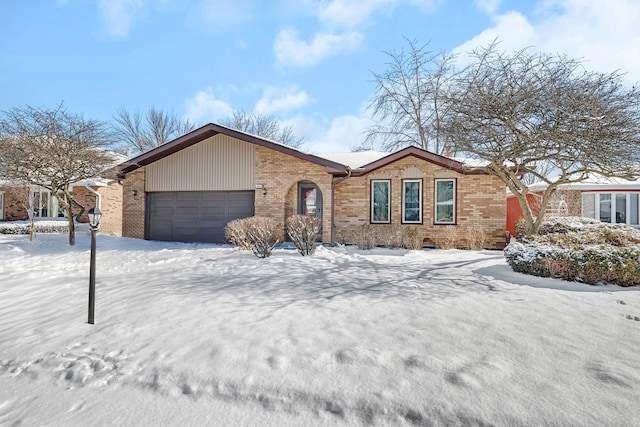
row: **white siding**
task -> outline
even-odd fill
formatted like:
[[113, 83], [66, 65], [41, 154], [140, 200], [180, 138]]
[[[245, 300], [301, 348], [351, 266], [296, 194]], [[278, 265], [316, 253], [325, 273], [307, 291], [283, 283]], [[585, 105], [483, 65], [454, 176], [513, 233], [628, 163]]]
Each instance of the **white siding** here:
[[218, 191], [255, 190], [254, 172], [255, 168], [255, 145], [222, 134], [218, 134], [169, 156], [155, 162], [146, 167], [146, 192], [163, 191]]

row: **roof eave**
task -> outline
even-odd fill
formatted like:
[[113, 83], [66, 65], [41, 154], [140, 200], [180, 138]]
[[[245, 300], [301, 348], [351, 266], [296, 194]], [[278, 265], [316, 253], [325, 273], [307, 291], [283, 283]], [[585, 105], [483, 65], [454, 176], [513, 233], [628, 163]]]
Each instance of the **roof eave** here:
[[127, 161], [122, 164], [120, 168], [121, 174], [125, 175], [130, 172], [141, 167], [145, 166], [220, 133], [227, 135], [240, 140], [271, 149], [326, 167], [328, 173], [341, 176], [348, 174], [348, 166], [341, 164], [315, 155], [304, 153], [293, 148], [256, 136], [215, 124], [210, 123], [189, 133], [175, 139]]

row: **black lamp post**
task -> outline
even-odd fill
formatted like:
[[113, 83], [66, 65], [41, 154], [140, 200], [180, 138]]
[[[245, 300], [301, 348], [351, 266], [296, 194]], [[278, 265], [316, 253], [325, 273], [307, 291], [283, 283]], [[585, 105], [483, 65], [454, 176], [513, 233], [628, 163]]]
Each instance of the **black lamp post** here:
[[89, 305], [88, 322], [90, 324], [94, 324], [95, 293], [95, 272], [96, 250], [96, 235], [99, 228], [100, 222], [102, 215], [101, 211], [97, 208], [91, 208], [88, 212], [89, 223], [91, 231], [91, 244], [90, 267]]

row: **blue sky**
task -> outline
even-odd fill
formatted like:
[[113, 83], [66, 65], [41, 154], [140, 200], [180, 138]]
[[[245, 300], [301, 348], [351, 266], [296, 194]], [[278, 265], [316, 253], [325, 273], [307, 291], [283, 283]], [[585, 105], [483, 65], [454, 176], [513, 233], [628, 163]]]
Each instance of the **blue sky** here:
[[272, 114], [306, 138], [305, 151], [320, 153], [347, 151], [360, 143], [371, 119], [365, 107], [374, 90], [371, 72], [383, 72], [387, 58], [383, 52], [406, 47], [405, 37], [429, 44], [433, 51], [466, 52], [498, 37], [507, 51], [533, 45], [538, 50], [586, 59], [588, 68], [600, 71], [622, 70], [628, 72], [625, 82], [631, 85], [640, 79], [640, 0], [503, 0], [272, 0], [0, 0], [0, 110], [24, 105], [53, 107], [63, 100], [71, 111], [93, 119], [110, 120], [119, 107], [145, 110], [153, 105], [200, 124], [217, 121], [235, 109]]

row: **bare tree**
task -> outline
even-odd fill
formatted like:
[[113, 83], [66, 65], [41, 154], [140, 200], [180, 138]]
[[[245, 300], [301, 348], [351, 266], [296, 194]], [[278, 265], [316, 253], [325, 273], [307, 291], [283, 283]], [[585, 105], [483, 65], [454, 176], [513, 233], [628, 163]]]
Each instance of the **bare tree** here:
[[412, 145], [440, 154], [449, 154], [452, 147], [448, 146], [442, 132], [442, 118], [446, 113], [446, 104], [442, 103], [442, 94], [455, 75], [455, 69], [453, 65], [454, 55], [430, 51], [427, 44], [419, 46], [415, 40], [405, 39], [408, 44], [408, 50], [385, 52], [389, 58], [385, 72], [373, 73], [374, 81], [377, 86], [375, 94], [369, 101], [368, 109], [377, 123], [368, 129], [365, 145], [355, 148], [359, 150], [371, 146], [372, 141], [380, 141], [383, 149], [392, 151]]
[[142, 153], [154, 148], [193, 130], [195, 126], [187, 120], [181, 120], [172, 113], [165, 112], [164, 110], [151, 107], [144, 115], [138, 110], [130, 112], [122, 106], [113, 117], [114, 123], [112, 124], [114, 135], [125, 147], [134, 150], [136, 154]]
[[[488, 171], [501, 179], [518, 199], [529, 233], [536, 233], [542, 220], [549, 201], [559, 185], [583, 181], [591, 172], [607, 176], [632, 177], [637, 174], [640, 157], [640, 90], [636, 87], [628, 88], [623, 85], [620, 72], [600, 73], [585, 70], [582, 61], [559, 55], [532, 53], [528, 48], [512, 54], [500, 53], [495, 42], [487, 47], [472, 52], [473, 61], [456, 78], [446, 94], [447, 114], [445, 132], [457, 151], [470, 157], [486, 161]], [[538, 217], [534, 217], [526, 198], [528, 190], [523, 173], [549, 184], [540, 201]], [[550, 169], [558, 176], [550, 179]]]
[[0, 162], [3, 166], [1, 172], [3, 176], [11, 181], [27, 185], [37, 185], [49, 190], [52, 196], [57, 198], [59, 206], [64, 209], [69, 226], [69, 245], [75, 245], [75, 233], [73, 207], [79, 208], [78, 218], [84, 211], [84, 206], [75, 199], [69, 187], [72, 183], [97, 176], [115, 161], [110, 153], [100, 148], [110, 141], [106, 124], [92, 120], [86, 120], [80, 115], [71, 114], [62, 103], [55, 108], [16, 107], [2, 112], [0, 119]]
[[304, 138], [295, 135], [291, 126], [284, 126], [272, 115], [267, 115], [260, 113], [248, 113], [243, 110], [234, 110], [232, 114], [222, 119], [219, 123], [227, 127], [275, 141], [293, 148], [299, 148], [304, 142]]

